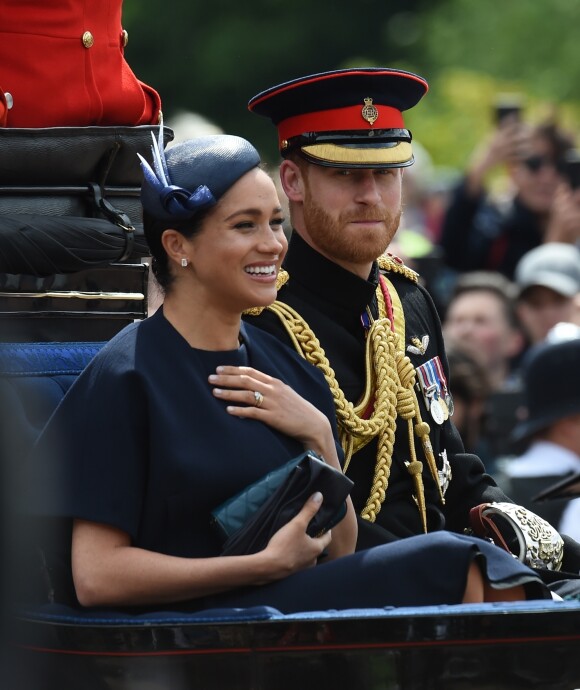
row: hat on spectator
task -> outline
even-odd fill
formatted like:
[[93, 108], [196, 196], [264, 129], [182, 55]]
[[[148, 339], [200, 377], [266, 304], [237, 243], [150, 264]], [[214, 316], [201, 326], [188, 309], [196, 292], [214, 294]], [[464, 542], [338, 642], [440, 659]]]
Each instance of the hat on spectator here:
[[515, 282], [518, 288], [519, 297], [528, 289], [535, 286], [542, 286], [550, 289], [566, 297], [571, 297], [580, 292], [580, 250], [573, 244], [552, 242], [543, 244], [529, 251], [521, 258], [516, 267], [515, 274]]
[[514, 428], [512, 435], [513, 441], [519, 441], [545, 429], [555, 422], [580, 412], [580, 396], [578, 392], [578, 372], [580, 368], [580, 337], [572, 337], [555, 342], [545, 341], [533, 347], [523, 363], [524, 403], [527, 410], [527, 418]]
[[377, 67], [344, 69], [310, 75], [275, 86], [256, 95], [248, 103], [249, 110], [270, 119], [278, 130], [280, 153], [286, 157], [295, 150], [312, 163], [325, 166], [371, 168], [405, 167], [412, 164], [411, 132], [405, 128], [402, 112], [416, 105], [428, 89], [426, 80], [415, 74], [401, 70]]

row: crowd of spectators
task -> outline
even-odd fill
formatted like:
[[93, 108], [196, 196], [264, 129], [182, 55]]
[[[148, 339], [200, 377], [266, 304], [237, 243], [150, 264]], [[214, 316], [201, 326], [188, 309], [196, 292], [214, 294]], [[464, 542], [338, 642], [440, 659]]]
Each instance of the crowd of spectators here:
[[[455, 405], [454, 421], [468, 450], [479, 455], [494, 478], [523, 504], [540, 514], [557, 510], [556, 523], [567, 514], [566, 530], [576, 518], [580, 499], [536, 504], [533, 496], [562, 474], [580, 473], [580, 396], [570, 388], [580, 369], [580, 194], [568, 163], [576, 154], [576, 137], [551, 121], [530, 126], [518, 111], [497, 122], [489, 137], [475, 149], [464, 171], [447, 185], [432, 183], [437, 174], [430, 168], [431, 184], [418, 187], [417, 174], [404, 184], [408, 189], [396, 250], [419, 271], [440, 312], [451, 375], [450, 385]], [[538, 383], [549, 381], [543, 408], [558, 411], [551, 415], [538, 413]], [[562, 348], [568, 358], [564, 366], [558, 350]], [[423, 244], [415, 238], [422, 234]]]

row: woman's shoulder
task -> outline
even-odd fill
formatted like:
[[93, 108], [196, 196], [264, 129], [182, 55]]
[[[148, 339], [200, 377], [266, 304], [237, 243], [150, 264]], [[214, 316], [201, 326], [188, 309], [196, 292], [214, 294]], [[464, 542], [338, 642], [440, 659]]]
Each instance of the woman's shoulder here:
[[161, 336], [160, 331], [164, 326], [161, 313], [156, 313], [146, 318], [135, 322], [126, 326], [110, 339], [104, 346], [95, 358], [96, 362], [104, 363], [108, 362], [117, 366], [135, 367], [144, 354], [154, 352]]
[[132, 359], [131, 355], [134, 351], [138, 333], [142, 322], [135, 322], [126, 326], [109, 340], [104, 345], [91, 362], [89, 367], [100, 367], [108, 363], [119, 365], [125, 364]]
[[87, 385], [91, 387], [95, 386], [97, 382], [102, 383], [112, 379], [120, 381], [132, 376], [141, 370], [146, 371], [149, 367], [142, 360], [141, 352], [152, 349], [146, 346], [145, 342], [155, 342], [154, 334], [150, 333], [149, 318], [140, 321], [136, 321], [126, 326], [105, 343], [84, 369], [73, 384], [73, 388], [80, 388]]

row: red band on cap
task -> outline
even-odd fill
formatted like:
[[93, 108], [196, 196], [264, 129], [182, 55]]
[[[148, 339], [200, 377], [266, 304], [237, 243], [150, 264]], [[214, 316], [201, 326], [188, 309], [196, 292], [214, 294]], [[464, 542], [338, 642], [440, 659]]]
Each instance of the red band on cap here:
[[374, 105], [379, 114], [373, 125], [364, 119], [362, 113], [364, 104], [348, 107], [303, 114], [289, 118], [279, 123], [278, 130], [280, 143], [285, 140], [308, 132], [320, 132], [380, 129], [404, 128], [403, 115], [398, 109], [388, 106], [378, 104]]

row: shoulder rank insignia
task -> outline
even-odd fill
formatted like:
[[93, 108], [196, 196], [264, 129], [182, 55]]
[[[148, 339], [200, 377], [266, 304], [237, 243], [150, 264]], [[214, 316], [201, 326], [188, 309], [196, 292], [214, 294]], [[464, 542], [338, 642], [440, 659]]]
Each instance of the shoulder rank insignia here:
[[399, 257], [392, 254], [387, 253], [380, 256], [377, 261], [379, 268], [380, 269], [386, 272], [395, 273], [403, 276], [412, 282], [417, 283], [419, 282], [419, 274], [404, 264], [403, 260]]
[[424, 355], [427, 349], [429, 342], [429, 335], [425, 335], [420, 338], [415, 336], [410, 339], [411, 343], [406, 349], [410, 353], [417, 355]]

